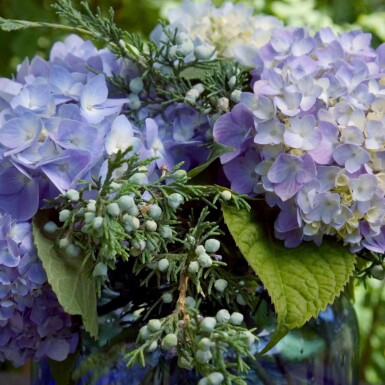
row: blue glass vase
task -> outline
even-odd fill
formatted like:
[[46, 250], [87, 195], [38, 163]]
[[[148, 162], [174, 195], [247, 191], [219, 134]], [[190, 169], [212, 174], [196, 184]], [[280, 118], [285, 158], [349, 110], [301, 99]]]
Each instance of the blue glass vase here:
[[[266, 354], [250, 363], [251, 369], [247, 376], [247, 382], [251, 385], [358, 385], [358, 345], [359, 341], [357, 320], [353, 307], [345, 297], [341, 297], [332, 306], [328, 306], [326, 310], [320, 313], [317, 319], [313, 319], [300, 329], [291, 331], [272, 349]], [[147, 368], [135, 367], [128, 369], [123, 361], [116, 363], [113, 367], [107, 368], [103, 377], [98, 380], [97, 385], [165, 385], [190, 385], [196, 384], [200, 380], [194, 373], [178, 368], [175, 362], [158, 351], [154, 353]], [[253, 347], [257, 355], [268, 342], [274, 330], [271, 307], [267, 305], [258, 310], [256, 320], [265, 325], [259, 332], [259, 339]], [[43, 361], [36, 366], [33, 375], [32, 385], [56, 385], [51, 375], [48, 363]], [[77, 385], [83, 385], [87, 381], [80, 381]]]
[[[249, 384], [258, 385], [358, 385], [359, 353], [359, 335], [357, 319], [354, 308], [346, 298], [342, 296], [332, 306], [328, 306], [325, 311], [321, 312], [317, 319], [313, 319], [300, 329], [290, 331], [278, 344], [267, 353], [251, 364], [252, 368], [248, 376]], [[261, 351], [268, 342], [273, 330], [268, 328], [260, 333], [256, 351]], [[268, 320], [272, 311], [268, 308], [262, 310], [260, 316]]]

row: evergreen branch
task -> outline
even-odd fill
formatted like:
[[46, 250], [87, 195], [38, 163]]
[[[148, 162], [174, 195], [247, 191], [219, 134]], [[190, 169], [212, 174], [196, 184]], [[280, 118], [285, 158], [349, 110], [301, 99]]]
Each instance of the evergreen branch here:
[[114, 52], [120, 56], [134, 59], [139, 65], [147, 66], [143, 56], [142, 57], [139, 49], [143, 47], [142, 43], [138, 43], [138, 38], [117, 27], [114, 21], [114, 11], [112, 7], [109, 10], [108, 17], [103, 16], [100, 8], [98, 8], [96, 14], [92, 13], [87, 2], [83, 1], [80, 3], [84, 10], [83, 13], [75, 9], [72, 4], [71, 0], [59, 0], [52, 5], [58, 15], [66, 19], [69, 23], [78, 28], [87, 30], [89, 35], [91, 35], [94, 39], [102, 41]]
[[188, 291], [189, 276], [188, 276], [187, 272], [185, 272], [180, 282], [179, 289], [179, 295], [177, 303], [177, 308], [180, 313], [182, 316], [183, 321], [188, 322], [189, 318], [189, 316], [187, 312], [186, 311], [186, 299]]

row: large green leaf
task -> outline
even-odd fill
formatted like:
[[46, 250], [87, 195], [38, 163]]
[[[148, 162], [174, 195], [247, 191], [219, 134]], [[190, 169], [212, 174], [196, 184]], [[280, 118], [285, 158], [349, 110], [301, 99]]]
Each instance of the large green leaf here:
[[92, 274], [93, 268], [93, 264], [91, 260], [84, 261], [82, 257], [68, 257], [65, 253], [61, 253], [55, 245], [53, 240], [46, 237], [43, 232], [43, 225], [47, 222], [47, 218], [44, 212], [40, 212], [35, 217], [33, 221], [33, 229], [34, 241], [40, 258], [47, 275], [48, 281], [51, 286], [64, 310], [71, 315], [81, 315], [84, 326], [91, 336], [97, 338], [98, 332], [97, 303], [95, 283]]
[[334, 299], [338, 296], [353, 273], [356, 260], [355, 256], [337, 242], [325, 239], [320, 248], [312, 243], [304, 243], [296, 248], [285, 248], [282, 243], [274, 239], [263, 224], [257, 221], [252, 211], [240, 210], [224, 205], [223, 210], [225, 221], [236, 243], [246, 260], [259, 277], [267, 290], [275, 307], [278, 325], [276, 332], [269, 344], [264, 351], [268, 350], [284, 336], [291, 329], [300, 327], [312, 317], [316, 317], [320, 311], [325, 309], [327, 305], [333, 303]]

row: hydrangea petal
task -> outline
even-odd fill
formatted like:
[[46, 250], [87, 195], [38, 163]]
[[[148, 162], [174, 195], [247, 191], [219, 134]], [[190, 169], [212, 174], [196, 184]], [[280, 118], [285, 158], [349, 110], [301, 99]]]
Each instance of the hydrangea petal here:
[[221, 158], [222, 163], [225, 163], [236, 157], [240, 152], [242, 143], [247, 139], [251, 131], [254, 127], [254, 121], [252, 112], [247, 107], [242, 104], [237, 104], [231, 112], [225, 114], [217, 120], [214, 125], [213, 132], [214, 139], [218, 142], [227, 146], [232, 146], [236, 147], [236, 151], [224, 154]]

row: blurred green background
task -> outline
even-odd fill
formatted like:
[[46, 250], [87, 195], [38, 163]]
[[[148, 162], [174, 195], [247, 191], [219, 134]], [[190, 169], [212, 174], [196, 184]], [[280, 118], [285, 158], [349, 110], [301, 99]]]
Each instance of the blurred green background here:
[[[385, 41], [385, 0], [379, 0], [243, 0], [235, 2], [241, 2], [254, 7], [257, 12], [276, 15], [288, 24], [300, 26], [307, 26], [314, 30], [321, 27], [330, 26], [338, 31], [360, 28], [373, 33], [373, 46]], [[361, 359], [360, 376], [361, 384], [376, 385], [385, 385], [385, 285], [383, 281], [370, 282], [367, 290], [362, 287], [356, 288], [356, 307], [361, 329]], [[0, 50], [3, 58], [0, 62], [0, 76], [10, 77], [15, 71], [16, 66], [27, 56], [31, 58], [37, 54], [46, 57], [53, 42], [65, 36], [60, 31], [48, 29], [36, 29], [34, 30], [15, 31], [11, 33], [0, 32]], [[109, 7], [115, 8], [117, 25], [130, 31], [137, 31], [147, 36], [160, 18], [166, 14], [168, 8], [182, 2], [177, 0], [89, 0], [92, 9], [99, 7], [106, 11]], [[53, 0], [0, 0], [0, 17], [55, 22], [59, 21], [51, 7]], [[215, 4], [220, 5], [224, 0], [214, 0]]]

